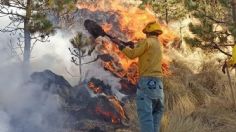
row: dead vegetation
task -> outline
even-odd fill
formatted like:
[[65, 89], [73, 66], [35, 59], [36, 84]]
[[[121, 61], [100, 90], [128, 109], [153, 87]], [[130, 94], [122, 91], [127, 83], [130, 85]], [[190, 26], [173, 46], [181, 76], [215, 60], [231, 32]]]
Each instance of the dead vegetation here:
[[[210, 57], [205, 59], [205, 61], [200, 63], [202, 65], [195, 66], [191, 59], [188, 60], [188, 57], [175, 56], [177, 57], [175, 59], [172, 55], [173, 62], [169, 65], [171, 66], [172, 75], [164, 78], [165, 92], [165, 111], [162, 122], [161, 132], [226, 132], [235, 132], [236, 128], [236, 109], [234, 106], [232, 95], [227, 76], [221, 72], [221, 69], [218, 62]], [[79, 127], [84, 126], [84, 129], [91, 130], [101, 130], [105, 132], [111, 131], [118, 132], [138, 132], [139, 128], [138, 117], [136, 111], [136, 106], [134, 98], [132, 97], [124, 104], [124, 109], [129, 119], [129, 126], [115, 125], [110, 123], [93, 120], [89, 120], [87, 121], [83, 120], [81, 126], [81, 123], [74, 123]], [[232, 71], [231, 75], [235, 94], [236, 94], [236, 79], [234, 74]], [[95, 129], [98, 125], [100, 128]], [[189, 61], [190, 65], [187, 65]]]
[[[173, 130], [176, 132], [208, 132], [212, 131], [223, 132], [235, 132], [236, 128], [236, 109], [234, 106], [232, 95], [227, 78], [221, 71], [218, 64], [212, 60], [207, 62], [207, 59], [200, 67], [198, 72], [191, 72], [195, 69], [191, 69], [186, 65], [186, 59], [184, 63], [180, 60], [177, 60], [172, 63], [174, 73], [170, 77], [166, 78], [164, 82], [165, 86], [165, 94], [166, 112], [162, 124], [162, 132], [173, 132]], [[233, 87], [236, 88], [236, 78], [232, 77], [234, 82]], [[236, 93], [236, 89], [234, 89], [235, 94]]]

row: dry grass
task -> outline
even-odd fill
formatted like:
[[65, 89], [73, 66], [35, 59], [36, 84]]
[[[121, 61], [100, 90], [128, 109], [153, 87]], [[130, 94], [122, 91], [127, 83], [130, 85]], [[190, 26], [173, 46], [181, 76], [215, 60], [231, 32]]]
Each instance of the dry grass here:
[[[161, 132], [236, 132], [236, 109], [233, 105], [232, 94], [228, 83], [227, 76], [221, 73], [221, 71], [209, 63], [204, 63], [202, 70], [197, 73], [192, 72], [184, 63], [175, 61], [172, 65], [174, 66], [172, 76], [164, 79], [165, 91], [165, 113], [162, 122]], [[126, 109], [132, 123], [129, 129], [126, 129], [134, 132], [139, 131], [135, 102], [133, 100], [126, 105]], [[236, 88], [236, 78], [233, 81], [234, 84], [233, 87]], [[236, 89], [235, 90], [235, 96], [236, 94]]]
[[[165, 95], [165, 112], [164, 116], [162, 120], [161, 132], [236, 132], [236, 107], [234, 107], [234, 103], [236, 103], [232, 98], [232, 93], [230, 88], [228, 82], [227, 76], [223, 74], [217, 64], [216, 64], [211, 61], [202, 63], [202, 64], [197, 70], [192, 68], [188, 65], [187, 60], [176, 59], [171, 63], [172, 72], [173, 72], [172, 76], [167, 77], [164, 79]], [[115, 129], [111, 128], [112, 131], [123, 132], [138, 132], [139, 130], [138, 117], [136, 111], [136, 107], [134, 99], [132, 99], [124, 105], [125, 110], [130, 120], [130, 126], [125, 128], [119, 128]], [[234, 90], [236, 96], [236, 76], [232, 74], [232, 78]], [[191, 67], [196, 68], [197, 66]]]
[[[232, 97], [232, 93], [228, 81], [227, 76], [222, 73], [219, 67], [215, 64], [214, 59], [208, 62], [204, 62], [198, 70], [198, 72], [193, 72], [194, 70], [187, 64], [186, 60], [175, 59], [172, 64], [172, 69], [173, 73], [171, 77], [169, 77], [164, 80], [165, 88], [165, 102], [166, 112], [163, 118], [162, 123], [162, 127], [161, 132], [212, 132], [210, 131], [219, 132], [236, 132], [236, 109], [234, 105], [235, 101]], [[235, 75], [231, 75], [232, 77], [234, 92], [236, 96], [236, 79]]]
[[202, 123], [200, 119], [194, 119], [190, 117], [187, 117], [181, 116], [175, 113], [170, 113], [172, 114], [166, 114], [163, 119], [162, 125], [161, 132], [193, 132], [209, 132], [211, 129], [206, 125]]

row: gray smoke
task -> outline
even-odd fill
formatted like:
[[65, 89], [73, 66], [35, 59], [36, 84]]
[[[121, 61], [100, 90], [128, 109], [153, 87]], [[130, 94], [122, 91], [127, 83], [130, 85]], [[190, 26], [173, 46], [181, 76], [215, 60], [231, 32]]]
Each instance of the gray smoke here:
[[[65, 120], [65, 115], [63, 111], [62, 113], [60, 100], [59, 96], [48, 91], [43, 90], [42, 86], [28, 82], [22, 80], [30, 80], [23, 75], [21, 70], [22, 64], [21, 59], [22, 57], [19, 50], [14, 51], [10, 45], [10, 39], [15, 45], [15, 42], [17, 35], [11, 37], [8, 33], [0, 33], [0, 38], [1, 42], [0, 47], [0, 109], [0, 132], [58, 132], [63, 131], [63, 124]], [[56, 71], [60, 71], [58, 64], [59, 65], [64, 68], [67, 60], [69, 54], [67, 45], [68, 39], [63, 38], [59, 33], [58, 36], [54, 36], [53, 41], [46, 44], [39, 44], [35, 46], [35, 51], [32, 55], [31, 61], [33, 65], [32, 69], [35, 70], [42, 70], [46, 67], [50, 69], [54, 69]], [[1, 18], [0, 24], [1, 29], [8, 22], [6, 18]], [[52, 46], [52, 43], [56, 43], [58, 47]], [[19, 52], [19, 56], [15, 55]], [[34, 65], [37, 61], [37, 66]], [[46, 50], [49, 46], [51, 48]]]
[[41, 86], [23, 82], [24, 75], [21, 74], [21, 64], [16, 62], [9, 62], [9, 60], [12, 56], [9, 55], [5, 49], [8, 49], [1, 44], [0, 50], [2, 51], [0, 54], [0, 59], [2, 63], [0, 65], [0, 132], [55, 132], [60, 131], [54, 128], [61, 128], [64, 118], [63, 114], [60, 110], [60, 105], [58, 95], [52, 94], [48, 92], [43, 90]]
[[[58, 96], [47, 91], [43, 90], [41, 86], [34, 84], [23, 82], [25, 77], [22, 73], [21, 68], [21, 64], [22, 56], [18, 48], [15, 53], [9, 46], [10, 38], [9, 34], [0, 33], [0, 38], [1, 42], [0, 47], [0, 114], [0, 132], [58, 132], [63, 131], [62, 125], [66, 119], [65, 114], [61, 110], [60, 100]], [[55, 36], [50, 37], [50, 42], [46, 43], [38, 43], [34, 48], [31, 55], [31, 61], [32, 71], [42, 71], [46, 69], [49, 69], [55, 73], [61, 75], [67, 79], [70, 83], [74, 85], [78, 84], [79, 76], [79, 67], [71, 63], [71, 55], [68, 49], [71, 46], [69, 40], [76, 35], [76, 32], [83, 30], [82, 32], [86, 33], [82, 27], [79, 27], [77, 31], [66, 32], [58, 31]], [[92, 76], [93, 77], [103, 80], [107, 84], [111, 85], [113, 93], [120, 99], [126, 96], [117, 91], [120, 89], [119, 78], [114, 77], [113, 75], [102, 68], [99, 61], [85, 66], [83, 66], [83, 79], [89, 80]], [[6, 18], [0, 19], [0, 29], [10, 21]], [[11, 42], [16, 43], [17, 35], [13, 37]], [[67, 73], [68, 70], [73, 76]], [[82, 61], [86, 62], [89, 60], [84, 60]], [[81, 18], [79, 15], [77, 19]], [[19, 57], [15, 54], [19, 54]]]

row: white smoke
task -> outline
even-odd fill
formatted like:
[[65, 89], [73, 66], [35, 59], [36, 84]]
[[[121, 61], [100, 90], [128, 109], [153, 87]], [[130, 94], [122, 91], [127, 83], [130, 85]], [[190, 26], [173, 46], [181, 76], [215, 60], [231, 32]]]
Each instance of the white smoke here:
[[[63, 126], [65, 115], [61, 111], [61, 106], [59, 103], [59, 99], [58, 95], [53, 94], [47, 91], [43, 90], [41, 86], [28, 83], [29, 82], [23, 82], [25, 76], [22, 75], [21, 66], [22, 66], [21, 59], [21, 53], [19, 56], [15, 56], [12, 47], [9, 47], [10, 41], [11, 39], [15, 41], [18, 35], [12, 37], [7, 33], [0, 33], [0, 38], [1, 42], [0, 47], [0, 88], [0, 132], [58, 132], [62, 130], [61, 126]], [[53, 69], [56, 71], [60, 71], [60, 66], [63, 67], [69, 64], [65, 58], [69, 57], [67, 45], [67, 39], [63, 38], [59, 33], [58, 36], [53, 36], [51, 44], [38, 44], [35, 49], [32, 53], [32, 58], [33, 69], [41, 70], [48, 69]], [[8, 22], [7, 17], [3, 17], [0, 22], [1, 28]], [[56, 43], [59, 47], [53, 46], [52, 43]], [[37, 68], [35, 65], [36, 62]]]
[[7, 113], [6, 112], [1, 110], [1, 107], [0, 109], [0, 118], [1, 116], [0, 125], [0, 131], [3, 132], [10, 132], [11, 131], [10, 127], [9, 123], [10, 125], [10, 119]]
[[21, 73], [20, 63], [7, 62], [10, 56], [4, 52], [0, 52], [0, 58], [1, 62], [5, 62], [0, 64], [0, 106], [0, 132], [43, 132], [41, 131], [48, 132], [58, 132], [53, 129], [57, 127], [54, 125], [61, 125], [63, 122], [63, 120], [58, 120], [60, 121], [56, 122], [52, 120], [59, 119], [63, 119], [62, 113], [60, 111], [60, 105], [58, 102], [58, 96], [43, 90], [41, 86], [23, 83], [22, 78], [24, 77]]
[[122, 99], [125, 95], [119, 92], [118, 90], [122, 89], [121, 88], [121, 86], [119, 82], [120, 80], [120, 78], [118, 78], [113, 75], [108, 71], [104, 70], [105, 69], [101, 66], [101, 62], [99, 61], [97, 62], [96, 62], [92, 64], [88, 65], [84, 67], [86, 69], [84, 69], [86, 73], [85, 73], [86, 75], [85, 79], [88, 80], [93, 77], [97, 79], [103, 80], [102, 81], [106, 84], [107, 84], [111, 86], [112, 93], [114, 93], [114, 94], [119, 100], [123, 100]]
[[78, 84], [78, 81], [80, 76], [78, 70], [79, 72], [79, 70], [78, 66], [77, 66], [71, 62], [71, 55], [69, 50], [67, 49], [72, 46], [71, 45], [69, 40], [76, 35], [70, 33], [66, 33], [59, 30], [58, 30], [56, 34], [56, 35], [50, 37], [50, 42], [44, 43], [40, 43], [35, 46], [32, 52], [31, 58], [31, 62], [32, 68], [35, 71], [41, 71], [45, 69], [49, 69], [53, 71], [55, 73], [61, 75], [72, 84], [74, 85]]

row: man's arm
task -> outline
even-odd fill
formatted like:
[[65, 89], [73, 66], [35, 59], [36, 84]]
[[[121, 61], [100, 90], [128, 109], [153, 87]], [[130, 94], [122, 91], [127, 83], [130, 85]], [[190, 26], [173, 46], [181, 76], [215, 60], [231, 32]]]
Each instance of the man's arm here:
[[148, 47], [147, 42], [144, 40], [137, 43], [137, 44], [133, 49], [129, 47], [125, 47], [122, 49], [121, 50], [128, 58], [133, 59], [142, 55]]

